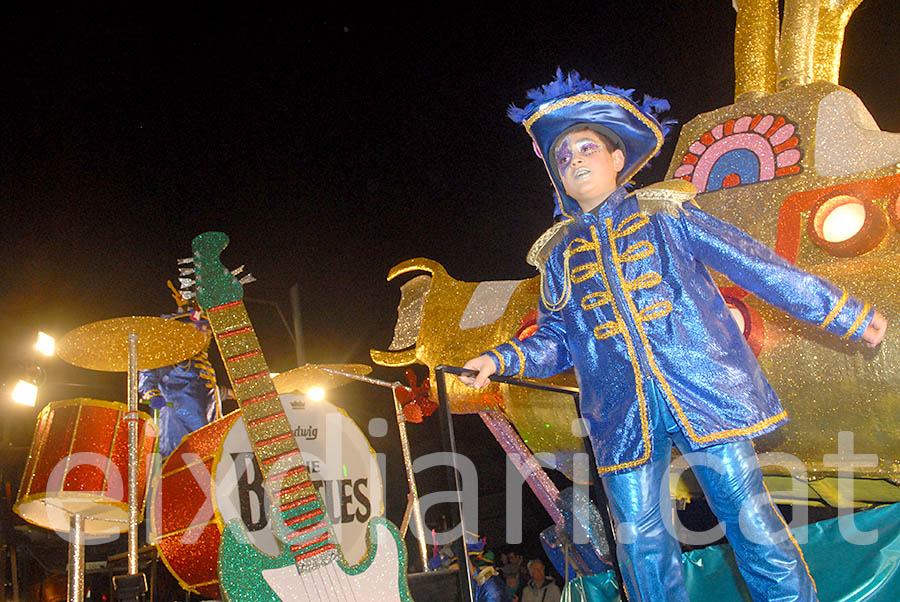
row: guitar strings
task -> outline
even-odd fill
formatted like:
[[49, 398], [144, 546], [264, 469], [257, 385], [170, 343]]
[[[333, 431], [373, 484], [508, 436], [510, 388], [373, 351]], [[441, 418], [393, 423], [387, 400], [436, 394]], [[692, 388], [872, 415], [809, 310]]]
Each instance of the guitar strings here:
[[307, 586], [307, 581], [303, 579], [300, 580], [300, 581], [303, 587], [305, 595], [308, 600], [312, 600], [309, 590]]
[[334, 566], [334, 561], [328, 565], [329, 570], [331, 574], [331, 580], [336, 586], [336, 590], [339, 589], [341, 597], [345, 600], [350, 600], [345, 591], [343, 575], [343, 571], [338, 571]]
[[341, 570], [341, 574], [343, 575], [349, 589], [351, 597], [354, 602], [359, 602], [355, 592], [355, 588], [353, 587], [353, 583], [347, 575]]
[[[316, 591], [317, 599], [321, 602], [322, 600], [322, 594], [318, 584], [316, 582], [316, 578], [318, 575], [318, 571], [314, 570], [310, 574], [311, 580], [314, 586]], [[318, 577], [321, 579], [321, 576]], [[324, 582], [323, 585], [324, 588]]]

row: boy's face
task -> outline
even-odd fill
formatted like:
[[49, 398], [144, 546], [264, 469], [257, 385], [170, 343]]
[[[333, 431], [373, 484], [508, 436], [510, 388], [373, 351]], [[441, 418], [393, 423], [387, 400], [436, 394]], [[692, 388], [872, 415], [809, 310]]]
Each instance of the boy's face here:
[[554, 153], [559, 174], [567, 194], [576, 200], [584, 211], [590, 210], [601, 202], [618, 187], [616, 179], [624, 164], [624, 154], [618, 148], [610, 152], [599, 135], [589, 128], [568, 134], [557, 147]]

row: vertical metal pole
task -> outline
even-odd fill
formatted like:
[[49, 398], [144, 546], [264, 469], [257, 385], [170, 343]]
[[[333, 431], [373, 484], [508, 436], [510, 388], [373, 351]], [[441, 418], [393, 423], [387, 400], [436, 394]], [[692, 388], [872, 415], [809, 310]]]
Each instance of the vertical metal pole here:
[[151, 570], [150, 585], [149, 589], [150, 591], [149, 602], [156, 602], [156, 592], [157, 576], [159, 556], [158, 555], [158, 548], [153, 548], [152, 553]]
[[[220, 391], [220, 387], [216, 381], [213, 388], [215, 401], [215, 419], [217, 420], [223, 417], [222, 405], [222, 401]], [[154, 415], [154, 420], [157, 421], [155, 413]]]
[[[0, 520], [0, 600], [8, 601], [5, 579], [7, 568], [9, 568], [11, 580], [12, 595], [9, 599], [13, 602], [19, 602], [19, 578], [18, 573], [17, 550], [15, 542], [15, 537], [12, 527], [12, 492], [11, 485], [1, 465], [0, 468], [0, 485], [3, 489], [0, 499], [0, 512], [2, 516]], [[11, 425], [13, 421], [11, 416], [4, 416], [3, 438], [0, 442], [0, 455], [11, 446]]]
[[[8, 544], [4, 543], [0, 545], [0, 602], [7, 602], [7, 593], [5, 579], [7, 566], [6, 565], [7, 554], [9, 549]], [[4, 515], [4, 521], [6, 521], [6, 517]]]
[[68, 587], [67, 596], [68, 602], [84, 602], [84, 516], [80, 514], [73, 514], [70, 519], [70, 532], [68, 574]]
[[299, 297], [299, 284], [295, 283], [289, 290], [295, 343], [295, 348], [297, 365], [301, 366], [306, 363], [304, 350], [303, 348], [302, 327]]
[[138, 512], [139, 508], [138, 491], [138, 412], [137, 402], [138, 398], [137, 349], [138, 337], [136, 333], [129, 333], [128, 339], [128, 493], [129, 514], [128, 519], [128, 575], [134, 575], [138, 574]]
[[18, 569], [17, 550], [14, 539], [9, 540], [10, 561], [11, 569], [12, 593], [12, 602], [19, 602], [19, 582]]
[[452, 418], [449, 401], [446, 389], [446, 378], [443, 365], [435, 367], [436, 383], [440, 408], [439, 415], [444, 451], [450, 455], [452, 462], [448, 467], [448, 485], [456, 488], [458, 500], [458, 506], [450, 505], [451, 523], [456, 517], [452, 514], [458, 514], [458, 519], [461, 530], [461, 537], [454, 542], [459, 568], [459, 579], [460, 595], [471, 602], [475, 600], [467, 552], [465, 544], [466, 529], [464, 521], [464, 514], [462, 494], [462, 486], [459, 480], [459, 472], [456, 466], [456, 449]]
[[396, 394], [398, 388], [403, 386], [399, 383], [395, 383], [391, 389], [401, 442], [401, 446], [411, 498], [413, 523], [416, 537], [418, 539], [423, 571], [427, 570], [428, 565], [427, 550], [427, 545], [417, 488], [405, 423], [405, 416]]

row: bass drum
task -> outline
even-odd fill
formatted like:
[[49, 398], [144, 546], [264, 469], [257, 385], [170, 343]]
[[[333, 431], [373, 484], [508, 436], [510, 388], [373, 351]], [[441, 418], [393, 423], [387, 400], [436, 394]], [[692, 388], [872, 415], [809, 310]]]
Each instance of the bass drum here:
[[[209, 598], [219, 597], [217, 562], [219, 541], [225, 525], [233, 519], [240, 519], [251, 542], [261, 551], [274, 556], [279, 553], [279, 545], [271, 530], [268, 513], [269, 499], [264, 490], [260, 472], [239, 410], [186, 436], [164, 463], [160, 475], [154, 478], [150, 517], [152, 536], [163, 561], [183, 588]], [[362, 431], [344, 411], [326, 402], [312, 402], [300, 395], [280, 394], [281, 399], [305, 463], [322, 497], [345, 558], [352, 564], [362, 559], [366, 551], [366, 530], [369, 519], [383, 514], [383, 480], [377, 457]]]

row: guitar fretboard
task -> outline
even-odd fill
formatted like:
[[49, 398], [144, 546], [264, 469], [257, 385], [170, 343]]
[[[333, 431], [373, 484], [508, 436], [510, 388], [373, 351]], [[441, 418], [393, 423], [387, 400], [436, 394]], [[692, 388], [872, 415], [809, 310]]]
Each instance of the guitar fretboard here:
[[238, 300], [207, 309], [208, 316], [236, 396], [239, 402], [245, 425], [269, 493], [275, 497], [282, 525], [276, 524], [274, 530], [291, 549], [299, 570], [304, 571], [326, 564], [336, 558], [338, 550], [327, 514], [298, 447], [281, 401], [276, 391], [266, 362], [243, 302]]

